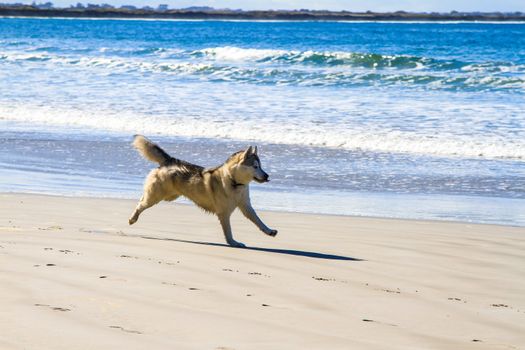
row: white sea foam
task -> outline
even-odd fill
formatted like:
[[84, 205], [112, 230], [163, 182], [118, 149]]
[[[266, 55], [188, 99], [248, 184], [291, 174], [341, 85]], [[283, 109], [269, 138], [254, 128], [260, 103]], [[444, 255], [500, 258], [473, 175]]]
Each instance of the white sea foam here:
[[208, 119], [200, 116], [188, 117], [174, 117], [146, 115], [119, 111], [81, 111], [73, 109], [63, 110], [53, 107], [0, 106], [0, 120], [18, 122], [34, 126], [39, 125], [49, 130], [67, 128], [75, 128], [84, 132], [91, 130], [125, 134], [143, 133], [149, 135], [160, 135], [167, 136], [230, 139], [251, 142], [277, 143], [390, 153], [406, 153], [447, 156], [525, 160], [525, 141], [495, 136], [476, 137], [455, 135], [429, 135], [416, 132], [393, 130], [371, 130], [367, 127], [347, 129], [343, 129], [334, 124], [321, 125], [298, 121], [277, 124], [272, 120], [262, 120], [252, 119], [236, 120]]
[[190, 54], [197, 56], [203, 56], [218, 61], [236, 62], [255, 61], [302, 63], [315, 63], [321, 65], [348, 65], [372, 67], [388, 67], [411, 68], [420, 69], [425, 68], [429, 64], [437, 62], [431, 59], [420, 57], [404, 55], [383, 55], [371, 53], [350, 52], [336, 51], [317, 51], [309, 50], [305, 51], [291, 50], [263, 49], [243, 48], [227, 46], [223, 47], [206, 48], [194, 51]]
[[290, 51], [281, 50], [261, 49], [248, 49], [244, 48], [232, 47], [226, 46], [228, 47], [223, 47], [209, 48], [198, 50], [193, 52], [194, 55], [198, 55], [200, 54], [209, 56], [219, 60], [241, 61], [252, 60], [259, 60], [263, 59], [277, 56], [286, 54]]

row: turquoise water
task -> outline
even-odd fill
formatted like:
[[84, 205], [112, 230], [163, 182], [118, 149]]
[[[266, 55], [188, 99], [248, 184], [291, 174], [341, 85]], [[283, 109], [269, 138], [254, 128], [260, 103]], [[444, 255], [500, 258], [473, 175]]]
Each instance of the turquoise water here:
[[230, 152], [258, 143], [266, 170], [271, 173], [272, 183], [254, 186], [255, 205], [260, 208], [336, 214], [438, 219], [525, 225], [525, 24], [428, 23], [245, 22], [42, 19], [0, 18], [0, 191], [11, 191], [130, 197], [139, 196], [142, 178], [149, 167], [129, 146], [131, 135], [141, 132], [160, 142], [175, 156], [209, 166], [222, 162]]

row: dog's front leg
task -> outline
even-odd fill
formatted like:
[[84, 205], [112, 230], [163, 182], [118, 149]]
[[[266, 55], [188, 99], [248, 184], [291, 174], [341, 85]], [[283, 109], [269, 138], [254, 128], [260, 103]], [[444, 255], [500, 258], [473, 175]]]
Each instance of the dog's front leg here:
[[246, 247], [243, 243], [235, 241], [233, 238], [232, 233], [230, 221], [230, 215], [232, 214], [220, 214], [222, 215], [218, 215], [223, 231], [226, 240], [229, 245], [233, 247]]
[[266, 234], [271, 236], [275, 236], [278, 232], [277, 230], [271, 229], [265, 225], [262, 221], [257, 215], [255, 211], [252, 206], [248, 203], [246, 203], [238, 207], [244, 215], [244, 216], [254, 223], [260, 230]]

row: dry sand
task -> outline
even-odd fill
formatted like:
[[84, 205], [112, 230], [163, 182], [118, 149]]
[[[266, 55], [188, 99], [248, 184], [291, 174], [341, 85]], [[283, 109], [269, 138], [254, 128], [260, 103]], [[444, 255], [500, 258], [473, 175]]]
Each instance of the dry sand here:
[[125, 200], [52, 197], [36, 195], [0, 194], [0, 349], [386, 349], [525, 349], [525, 228], [455, 223], [393, 220], [265, 212], [259, 214], [269, 226], [280, 230], [276, 238], [267, 237], [237, 213], [233, 219], [234, 237], [248, 245], [247, 250], [225, 246], [217, 219], [191, 206], [163, 204], [146, 211], [135, 226], [129, 227], [126, 221], [136, 202]]

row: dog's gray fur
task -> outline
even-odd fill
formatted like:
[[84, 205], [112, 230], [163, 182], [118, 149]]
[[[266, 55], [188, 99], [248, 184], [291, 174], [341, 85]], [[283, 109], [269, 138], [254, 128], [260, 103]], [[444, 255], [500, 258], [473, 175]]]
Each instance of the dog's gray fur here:
[[209, 169], [171, 157], [160, 147], [143, 136], [137, 134], [134, 139], [133, 146], [147, 159], [161, 165], [150, 172], [145, 181], [143, 195], [129, 221], [130, 225], [135, 223], [142, 212], [163, 200], [171, 201], [183, 196], [191, 200], [198, 206], [207, 212], [218, 215], [227, 243], [232, 246], [243, 248], [243, 244], [233, 239], [230, 222], [230, 217], [233, 211], [237, 208], [264, 233], [274, 237], [278, 231], [268, 228], [258, 217], [251, 205], [249, 194], [249, 183], [253, 180], [261, 183], [269, 181], [269, 175], [262, 170], [257, 152], [257, 147], [250, 146], [247, 150], [233, 153], [222, 165]]

